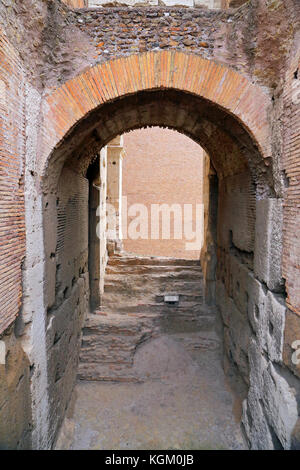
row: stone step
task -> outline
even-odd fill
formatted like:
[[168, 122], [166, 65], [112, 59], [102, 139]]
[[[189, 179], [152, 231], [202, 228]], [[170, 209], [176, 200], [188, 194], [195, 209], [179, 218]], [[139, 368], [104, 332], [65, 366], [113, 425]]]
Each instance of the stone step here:
[[105, 275], [105, 282], [109, 283], [114, 282], [124, 282], [129, 284], [134, 283], [144, 284], [149, 283], [171, 282], [175, 280], [181, 280], [185, 282], [189, 282], [191, 281], [202, 283], [203, 279], [202, 273], [195, 273], [191, 271], [187, 270], [182, 270], [175, 272], [169, 272], [159, 273], [161, 272], [153, 273], [143, 273], [145, 274], [137, 273], [139, 274], [134, 273], [128, 274], [129, 273], [119, 274], [109, 273]]
[[201, 282], [192, 280], [190, 281], [183, 281], [179, 279], [166, 279], [155, 284], [141, 280], [142, 281], [133, 283], [127, 279], [116, 279], [112, 281], [107, 280], [104, 287], [104, 295], [107, 293], [115, 293], [126, 292], [129, 294], [136, 295], [140, 294], [144, 295], [150, 291], [154, 295], [156, 295], [167, 292], [167, 293], [171, 292], [178, 295], [183, 294], [187, 292], [197, 295], [201, 292], [203, 287]]
[[132, 364], [106, 364], [90, 363], [88, 364], [81, 362], [79, 364], [77, 377], [79, 380], [94, 381], [126, 382], [131, 382], [138, 383], [144, 381], [140, 379], [141, 378], [136, 377], [132, 370]]
[[159, 315], [160, 316], [165, 314], [180, 315], [188, 315], [190, 314], [202, 316], [205, 315], [215, 315], [215, 309], [210, 309], [201, 303], [186, 302], [182, 302], [177, 305], [169, 305], [162, 303], [135, 304], [118, 306], [118, 304], [114, 303], [102, 304], [101, 308], [103, 312], [113, 313], [116, 312], [123, 315], [132, 313], [147, 314], [149, 317], [149, 314], [154, 314], [153, 318]]
[[162, 302], [156, 302], [156, 295], [144, 296], [129, 296], [118, 294], [107, 294], [102, 297], [100, 308], [100, 310], [105, 312], [107, 310], [121, 313], [122, 312], [159, 313], [162, 309], [176, 307], [183, 310], [194, 309], [199, 308], [199, 310], [205, 309], [206, 307], [203, 301], [202, 297], [195, 296], [193, 300], [188, 301], [180, 300], [179, 304], [169, 304]]
[[[137, 291], [134, 293], [119, 289], [111, 292], [106, 292], [102, 295], [101, 302], [101, 306], [109, 306], [117, 310], [118, 308], [122, 309], [124, 307], [129, 308], [133, 308], [141, 306], [141, 311], [145, 311], [145, 307], [149, 305], [151, 310], [155, 305], [159, 308], [164, 305], [166, 305], [163, 300], [165, 292], [158, 293], [146, 292], [145, 290]], [[190, 292], [185, 294], [179, 291], [179, 306], [182, 305], [188, 307], [188, 304], [196, 304], [203, 305], [203, 295], [197, 291], [197, 293]], [[178, 293], [178, 291], [169, 290], [166, 294]]]
[[[106, 276], [111, 274], [118, 275], [131, 275], [144, 274], [162, 274], [166, 273], [170, 274], [170, 266], [160, 265], [159, 266], [155, 265], [114, 265], [112, 266], [108, 264], [106, 268]], [[190, 266], [173, 266], [171, 273], [184, 272], [188, 274], [193, 273], [194, 276], [198, 276], [202, 278], [202, 270], [200, 266]]]
[[170, 334], [186, 332], [205, 331], [210, 331], [215, 327], [216, 317], [213, 315], [193, 316], [189, 317], [179, 316], [175, 317], [174, 315], [170, 314], [161, 317], [159, 327], [160, 325], [160, 332]]
[[[157, 313], [166, 308], [172, 308], [173, 305], [176, 306], [175, 304], [167, 304], [163, 302], [155, 302], [155, 296], [129, 296], [117, 294], [107, 294], [102, 297], [100, 309], [105, 312], [108, 308], [108, 311], [117, 311], [120, 313], [124, 312]], [[195, 296], [194, 300], [188, 301], [189, 302], [180, 301], [178, 305], [179, 309], [185, 310], [192, 309], [196, 309], [196, 305], [200, 311], [205, 308], [202, 297]]]
[[200, 266], [200, 260], [193, 260], [172, 258], [166, 257], [167, 258], [161, 257], [149, 257], [129, 256], [115, 255], [108, 260], [108, 266], [128, 266], [132, 265], [136, 266], [140, 265], [151, 266], [149, 265], [164, 266]]
[[[110, 258], [106, 271], [104, 293], [101, 297], [101, 307], [93, 314], [89, 314], [84, 325], [78, 378], [82, 380], [129, 382], [139, 382], [144, 380], [134, 368], [134, 360], [136, 351], [143, 342], [163, 334], [193, 333], [201, 331], [209, 333], [213, 329], [216, 322], [216, 310], [203, 305], [203, 278], [199, 260], [182, 260], [174, 258], [150, 257], [122, 254], [118, 254]], [[174, 294], [179, 295], [179, 304], [168, 304], [163, 301], [166, 294]]]
[[[83, 336], [86, 336], [101, 333], [101, 335], [111, 334], [112, 333], [116, 335], [134, 336], [140, 333], [143, 328], [147, 327], [147, 325], [152, 319], [145, 315], [129, 315], [125, 316], [118, 313], [110, 313], [100, 310], [95, 313], [88, 314], [85, 323], [83, 330]], [[137, 317], [139, 320], [137, 323]]]
[[95, 363], [102, 364], [110, 363], [121, 364], [130, 364], [132, 363], [135, 350], [139, 345], [150, 337], [154, 330], [154, 326], [150, 319], [144, 315], [137, 315], [133, 316], [127, 315], [121, 315], [117, 313], [103, 313], [99, 314], [88, 314], [83, 331], [82, 344], [80, 354], [80, 361], [85, 364]]
[[99, 338], [92, 338], [88, 341], [83, 338], [81, 351], [80, 352], [80, 361], [87, 363], [98, 363], [103, 364], [107, 363], [126, 364], [131, 364], [136, 347], [140, 340], [140, 337], [131, 337], [131, 341], [121, 337], [118, 338], [112, 334], [112, 337], [106, 338], [106, 341], [100, 341]]
[[135, 348], [135, 343], [128, 344], [126, 349], [121, 341], [116, 342], [112, 339], [111, 341], [114, 345], [107, 346], [107, 347], [102, 344], [98, 344], [96, 341], [88, 347], [84, 345], [85, 343], [84, 341], [82, 347], [80, 354], [80, 361], [87, 364], [92, 363], [98, 363], [103, 364], [107, 363], [124, 364], [131, 364], [132, 359]]

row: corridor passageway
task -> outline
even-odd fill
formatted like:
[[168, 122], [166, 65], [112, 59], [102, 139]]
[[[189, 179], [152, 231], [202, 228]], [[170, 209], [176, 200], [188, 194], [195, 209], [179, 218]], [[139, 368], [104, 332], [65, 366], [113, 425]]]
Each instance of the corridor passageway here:
[[[247, 448], [241, 433], [242, 400], [246, 395], [246, 388], [233, 373], [225, 378], [224, 365], [222, 321], [216, 307], [210, 307], [204, 302], [203, 276], [200, 261], [201, 242], [204, 238], [204, 212], [208, 210], [207, 196], [209, 160], [199, 145], [180, 133], [156, 127], [136, 131], [114, 139], [106, 148], [106, 154], [93, 164], [88, 173], [94, 183], [90, 183], [89, 264], [91, 303], [91, 312], [87, 315], [83, 329], [77, 382], [57, 444], [57, 448], [86, 449], [233, 449]], [[98, 272], [103, 260], [100, 240], [96, 239], [95, 202], [105, 199], [102, 188], [106, 189], [107, 218], [106, 242], [108, 250], [107, 264]], [[95, 304], [100, 277], [101, 288], [98, 296], [100, 305]], [[106, 225], [98, 210], [100, 218], [99, 231]], [[231, 388], [235, 380], [235, 397]]]
[[[132, 447], [290, 449], [300, 448], [300, 309], [299, 187], [300, 49], [299, 0], [207, 0], [153, 1], [122, 0], [121, 5], [100, 0], [32, 0], [9, 2], [0, 0], [0, 251], [0, 449], [53, 449], [65, 434], [73, 448]], [[198, 172], [196, 153], [186, 158], [184, 170], [177, 178], [171, 168], [181, 162], [170, 152], [164, 162], [145, 165], [132, 159], [124, 186], [131, 208], [134, 196], [147, 195], [146, 209], [153, 205], [156, 191], [147, 187], [150, 172], [157, 188], [165, 190], [165, 204], [192, 202], [192, 187], [203, 188], [203, 240], [188, 261], [174, 245], [167, 254], [173, 261], [162, 259], [160, 238], [147, 252], [145, 239], [133, 238], [122, 246], [121, 220], [111, 218], [107, 208], [121, 216], [121, 137], [132, 132], [146, 133], [150, 127], [189, 138], [203, 153], [203, 166]], [[133, 209], [127, 223], [132, 233], [140, 231]], [[137, 167], [143, 176], [138, 180]]]
[[[203, 299], [203, 280], [199, 262], [192, 260], [135, 256], [124, 253], [109, 259], [103, 299], [103, 304], [99, 310], [89, 315], [84, 329], [79, 368], [79, 375], [74, 392], [73, 403], [64, 422], [57, 445], [58, 449], [241, 449], [247, 448], [240, 426], [242, 399], [246, 392], [235, 376], [225, 377], [224, 371], [221, 321], [215, 308], [205, 306]], [[164, 303], [165, 292], [176, 292], [180, 295], [178, 304]]]
[[[86, 96], [93, 96], [93, 101], [74, 124], [69, 114], [69, 106], [66, 102], [64, 127], [53, 138], [56, 143], [50, 155], [45, 153], [42, 197], [46, 284], [44, 294], [47, 307], [46, 327], [47, 337], [47, 371], [42, 367], [51, 397], [48, 424], [57, 431], [61, 425], [71, 399], [79, 360], [79, 376], [88, 380], [107, 379], [126, 373], [127, 356], [136, 347], [129, 341], [131, 335], [122, 335], [108, 351], [112, 358], [106, 358], [106, 331], [117, 329], [109, 314], [107, 324], [99, 314], [99, 325], [90, 328], [98, 330], [92, 357], [84, 357], [90, 321], [89, 311], [93, 312], [98, 305], [107, 313], [102, 300], [104, 284], [108, 282], [106, 266], [115, 248], [106, 235], [108, 218], [106, 212], [109, 190], [107, 150], [114, 139], [128, 131], [154, 126], [176, 130], [191, 138], [203, 148], [206, 154], [205, 177], [206, 210], [204, 216], [204, 241], [201, 253], [201, 267], [203, 274], [203, 295], [205, 304], [221, 312], [225, 363], [240, 379], [247, 393], [239, 393], [242, 406], [240, 418], [249, 446], [255, 448], [290, 447], [293, 429], [298, 420], [297, 401], [293, 392], [294, 380], [290, 374], [284, 381], [276, 364], [281, 360], [285, 310], [283, 281], [280, 266], [282, 247], [282, 200], [275, 196], [274, 175], [268, 161], [269, 145], [268, 134], [264, 131], [268, 117], [260, 111], [266, 96], [238, 74], [193, 56], [163, 52], [147, 56], [145, 76], [154, 83], [145, 82], [139, 66], [136, 70], [129, 67], [130, 58], [121, 59], [123, 77], [127, 77], [128, 70], [137, 74], [134, 81], [119, 82], [114, 97], [104, 102], [93, 87], [87, 91], [78, 85], [83, 94], [81, 102], [85, 104]], [[67, 86], [78, 88], [75, 79], [48, 97], [51, 113], [62, 115], [62, 107], [56, 108], [57, 96]], [[115, 278], [104, 294], [123, 294], [128, 287]], [[103, 82], [106, 66], [85, 72], [92, 75], [86, 83]], [[126, 315], [131, 319], [130, 328], [139, 336], [142, 331], [138, 316]], [[136, 276], [135, 287], [145, 293], [144, 276]], [[266, 418], [269, 402], [274, 403], [271, 425]], [[284, 396], [288, 403], [289, 412], [279, 405], [278, 396]], [[219, 84], [209, 85], [213, 67]], [[118, 297], [115, 318], [124, 303]], [[186, 81], [192, 67], [194, 71], [192, 76], [200, 78]], [[95, 235], [95, 215], [100, 218]], [[98, 261], [93, 265], [93, 253], [98, 253]], [[102, 350], [105, 357], [93, 360]], [[116, 355], [122, 364], [115, 367]], [[157, 86], [157, 76], [163, 83]], [[176, 73], [172, 69], [177, 60]], [[159, 324], [160, 335], [164, 324]], [[95, 306], [90, 310], [92, 298]], [[274, 418], [280, 414], [280, 421]]]

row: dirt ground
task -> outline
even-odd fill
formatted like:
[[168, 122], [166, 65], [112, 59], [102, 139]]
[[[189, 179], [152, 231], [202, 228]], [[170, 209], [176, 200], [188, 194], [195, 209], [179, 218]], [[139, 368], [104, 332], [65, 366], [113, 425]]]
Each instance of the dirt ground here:
[[76, 387], [76, 399], [73, 413], [66, 421], [63, 434], [58, 443], [57, 448], [118, 450], [133, 449], [163, 450], [176, 449], [246, 449], [240, 427], [240, 404], [238, 399], [233, 395], [225, 377], [221, 363], [222, 357], [222, 347], [217, 335], [213, 332], [190, 332], [162, 336], [151, 340], [140, 346], [136, 353], [134, 367], [143, 375], [149, 378], [143, 383], [79, 382]]

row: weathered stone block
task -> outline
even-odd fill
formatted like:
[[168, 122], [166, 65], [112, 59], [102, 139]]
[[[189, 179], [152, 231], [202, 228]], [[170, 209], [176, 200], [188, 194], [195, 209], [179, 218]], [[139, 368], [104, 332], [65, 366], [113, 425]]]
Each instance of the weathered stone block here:
[[271, 361], [280, 362], [282, 361], [283, 344], [286, 309], [284, 298], [278, 294], [273, 294], [272, 292], [268, 292], [267, 297], [266, 307], [267, 319], [268, 324], [266, 326], [266, 347], [269, 357]]
[[29, 361], [22, 349], [20, 339], [17, 339], [11, 327], [0, 337], [3, 350], [3, 356], [0, 362], [0, 450], [4, 450], [31, 449], [31, 434], [32, 424], [31, 407], [30, 384], [30, 372]]
[[249, 346], [250, 330], [249, 325], [245, 321], [243, 317], [236, 308], [232, 302], [233, 307], [231, 311], [230, 322], [230, 327], [224, 329], [224, 345], [227, 355], [232, 358], [234, 362], [237, 366], [242, 376], [247, 384], [249, 380], [248, 344]]
[[263, 356], [259, 343], [253, 336], [249, 342], [248, 355], [249, 353], [250, 378], [250, 386], [252, 391], [258, 399], [262, 398], [264, 386], [263, 379], [263, 374], [266, 369], [268, 365], [267, 359]]
[[230, 259], [230, 268], [231, 286], [232, 296], [240, 312], [246, 316], [248, 308], [248, 280], [250, 272], [246, 265], [240, 262], [235, 256], [231, 255], [229, 259]]
[[271, 425], [275, 432], [284, 449], [290, 449], [291, 445], [291, 437], [298, 419], [298, 411], [297, 402], [294, 389], [291, 388], [283, 376], [279, 374], [272, 364], [270, 363], [268, 367], [264, 372], [263, 376], [264, 384], [264, 393], [262, 398], [267, 415], [269, 424]]
[[282, 240], [282, 199], [270, 199], [260, 200], [256, 202], [256, 214], [255, 237], [254, 268], [254, 272], [257, 278], [266, 284], [271, 291], [281, 291], [283, 284], [281, 272]]
[[262, 283], [255, 279], [253, 275], [249, 275], [248, 282], [248, 291], [249, 295], [248, 308], [248, 315], [251, 326], [256, 335], [259, 345], [268, 355], [271, 360], [278, 362], [282, 361], [283, 338], [285, 321], [286, 308], [284, 298], [279, 294], [274, 294], [266, 289]]
[[233, 359], [246, 383], [249, 381], [249, 369], [248, 356], [249, 340], [251, 336], [251, 331], [248, 317], [241, 313], [233, 299], [228, 294], [223, 283], [221, 281], [217, 281], [216, 300], [218, 308], [219, 307], [223, 321], [225, 326], [224, 331], [224, 345], [227, 356]]
[[242, 421], [248, 441], [252, 450], [269, 450], [273, 449], [273, 443], [271, 434], [265, 418], [262, 406], [260, 402], [252, 391], [249, 391], [248, 399], [243, 402]]
[[228, 306], [228, 296], [224, 285], [221, 281], [217, 281], [216, 284], [216, 303], [221, 313], [223, 321], [226, 326], [229, 326], [230, 322], [230, 309]]
[[251, 445], [251, 449], [268, 450], [273, 449], [273, 442], [271, 432], [266, 419], [262, 398], [264, 393], [264, 382], [263, 375], [265, 370], [267, 369], [268, 363], [262, 354], [258, 341], [253, 336], [250, 340], [248, 351], [249, 351], [250, 381], [250, 386], [247, 399], [244, 401], [243, 406], [242, 422], [247, 436]]
[[253, 449], [268, 449], [279, 448], [290, 449], [292, 445], [292, 439], [296, 440], [296, 424], [298, 419], [298, 415], [296, 393], [284, 377], [284, 371], [278, 367], [276, 368], [262, 354], [259, 343], [252, 337], [249, 347], [250, 387], [247, 402], [243, 404], [243, 422], [245, 430]]
[[260, 281], [257, 280], [252, 273], [249, 272], [248, 281], [248, 287], [247, 289], [249, 297], [248, 304], [248, 317], [252, 328], [256, 335], [257, 340], [261, 348], [263, 348], [265, 344], [266, 324], [266, 311], [267, 295], [266, 290]]

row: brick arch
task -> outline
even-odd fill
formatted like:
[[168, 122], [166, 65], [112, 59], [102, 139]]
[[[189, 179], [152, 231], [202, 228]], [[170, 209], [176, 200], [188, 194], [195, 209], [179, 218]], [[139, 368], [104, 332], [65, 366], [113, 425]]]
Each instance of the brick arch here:
[[[37, 197], [33, 190], [27, 192], [33, 200], [32, 206], [37, 208], [37, 220], [33, 219], [34, 229], [30, 226], [33, 207], [29, 207], [30, 229], [27, 238], [27, 245], [38, 250], [40, 246], [44, 251], [39, 273], [34, 272], [33, 281], [28, 296], [33, 292], [43, 305], [38, 304], [32, 299], [31, 311], [36, 322], [35, 331], [47, 330], [47, 341], [56, 338], [55, 321], [59, 324], [62, 317], [53, 313], [62, 305], [56, 305], [56, 292], [57, 266], [68, 265], [53, 255], [58, 233], [57, 185], [63, 164], [66, 171], [61, 180], [61, 188], [70, 184], [76, 187], [67, 171], [89, 163], [86, 153], [87, 148], [93, 151], [91, 144], [95, 143], [96, 151], [113, 137], [116, 129], [124, 132], [127, 125], [129, 129], [143, 121], [144, 125], [159, 125], [171, 127], [178, 121], [177, 129], [193, 137], [199, 136], [199, 143], [205, 143], [205, 137], [213, 158], [221, 152], [229, 167], [242, 156], [246, 147], [255, 166], [253, 152], [257, 152], [259, 161], [271, 156], [270, 133], [267, 114], [271, 101], [263, 91], [236, 72], [224, 66], [197, 56], [173, 51], [147, 53], [110, 61], [91, 68], [45, 96], [43, 103], [42, 153], [38, 163], [38, 173], [44, 177], [32, 183], [38, 187], [43, 178], [42, 188]], [[53, 355], [46, 370], [46, 345], [45, 358], [40, 359], [39, 349], [35, 353], [35, 361], [42, 372], [40, 381], [48, 386], [50, 398], [49, 416], [59, 416], [58, 408], [64, 409], [66, 402], [57, 399], [66, 382], [56, 380], [56, 370], [62, 370], [61, 366], [54, 367], [63, 356], [69, 357], [68, 352], [58, 345], [60, 355]], [[254, 251], [252, 235], [256, 219], [254, 212], [256, 194], [252, 187], [247, 167], [247, 179], [241, 179], [237, 189], [242, 188], [247, 196], [247, 207], [244, 213], [249, 222], [240, 228], [245, 235], [246, 252]], [[232, 298], [225, 294], [233, 283], [229, 274], [234, 270], [229, 251], [224, 249], [232, 242], [224, 240], [214, 255], [218, 268], [218, 278], [224, 287], [224, 305], [231, 307]], [[224, 213], [219, 225], [224, 225], [231, 206], [225, 180], [219, 199], [224, 201]], [[183, 126], [185, 112], [192, 114], [191, 126]], [[41, 422], [38, 429], [40, 439], [47, 435]], [[249, 283], [250, 299], [257, 285]], [[171, 113], [163, 112], [166, 103], [173, 108]], [[150, 110], [148, 119], [143, 110], [144, 105]], [[76, 221], [76, 227], [80, 228], [82, 214]], [[162, 94], [167, 95], [164, 102], [158, 101]], [[241, 168], [234, 176], [238, 178], [243, 173]], [[204, 117], [198, 111], [208, 108]], [[76, 252], [69, 265], [75, 265]], [[251, 140], [251, 145], [247, 146], [248, 142], [242, 132]], [[88, 299], [88, 290], [86, 295], [80, 294], [82, 299]], [[76, 319], [69, 324], [80, 325]], [[78, 245], [78, 258], [82, 252]], [[245, 272], [236, 270], [237, 276]], [[84, 178], [79, 173], [77, 181]], [[71, 274], [70, 286], [74, 284]], [[78, 193], [83, 188], [78, 184]], [[97, 126], [103, 130], [98, 134]], [[52, 170], [45, 175], [49, 166]], [[37, 232], [40, 245], [37, 246]], [[69, 392], [64, 393], [67, 400]], [[169, 114], [170, 122], [165, 118]]]
[[270, 157], [271, 153], [270, 136], [267, 112], [271, 100], [261, 89], [239, 73], [225, 66], [198, 56], [171, 50], [170, 51], [149, 52], [116, 59], [95, 66], [63, 84], [60, 88], [54, 90], [46, 97], [43, 106], [43, 119], [44, 125], [43, 136], [42, 167], [46, 166], [49, 155], [77, 123], [98, 107], [122, 97], [147, 90], [168, 89], [175, 89], [201, 97], [218, 106], [237, 119], [248, 132], [255, 142], [261, 154], [265, 158]]

